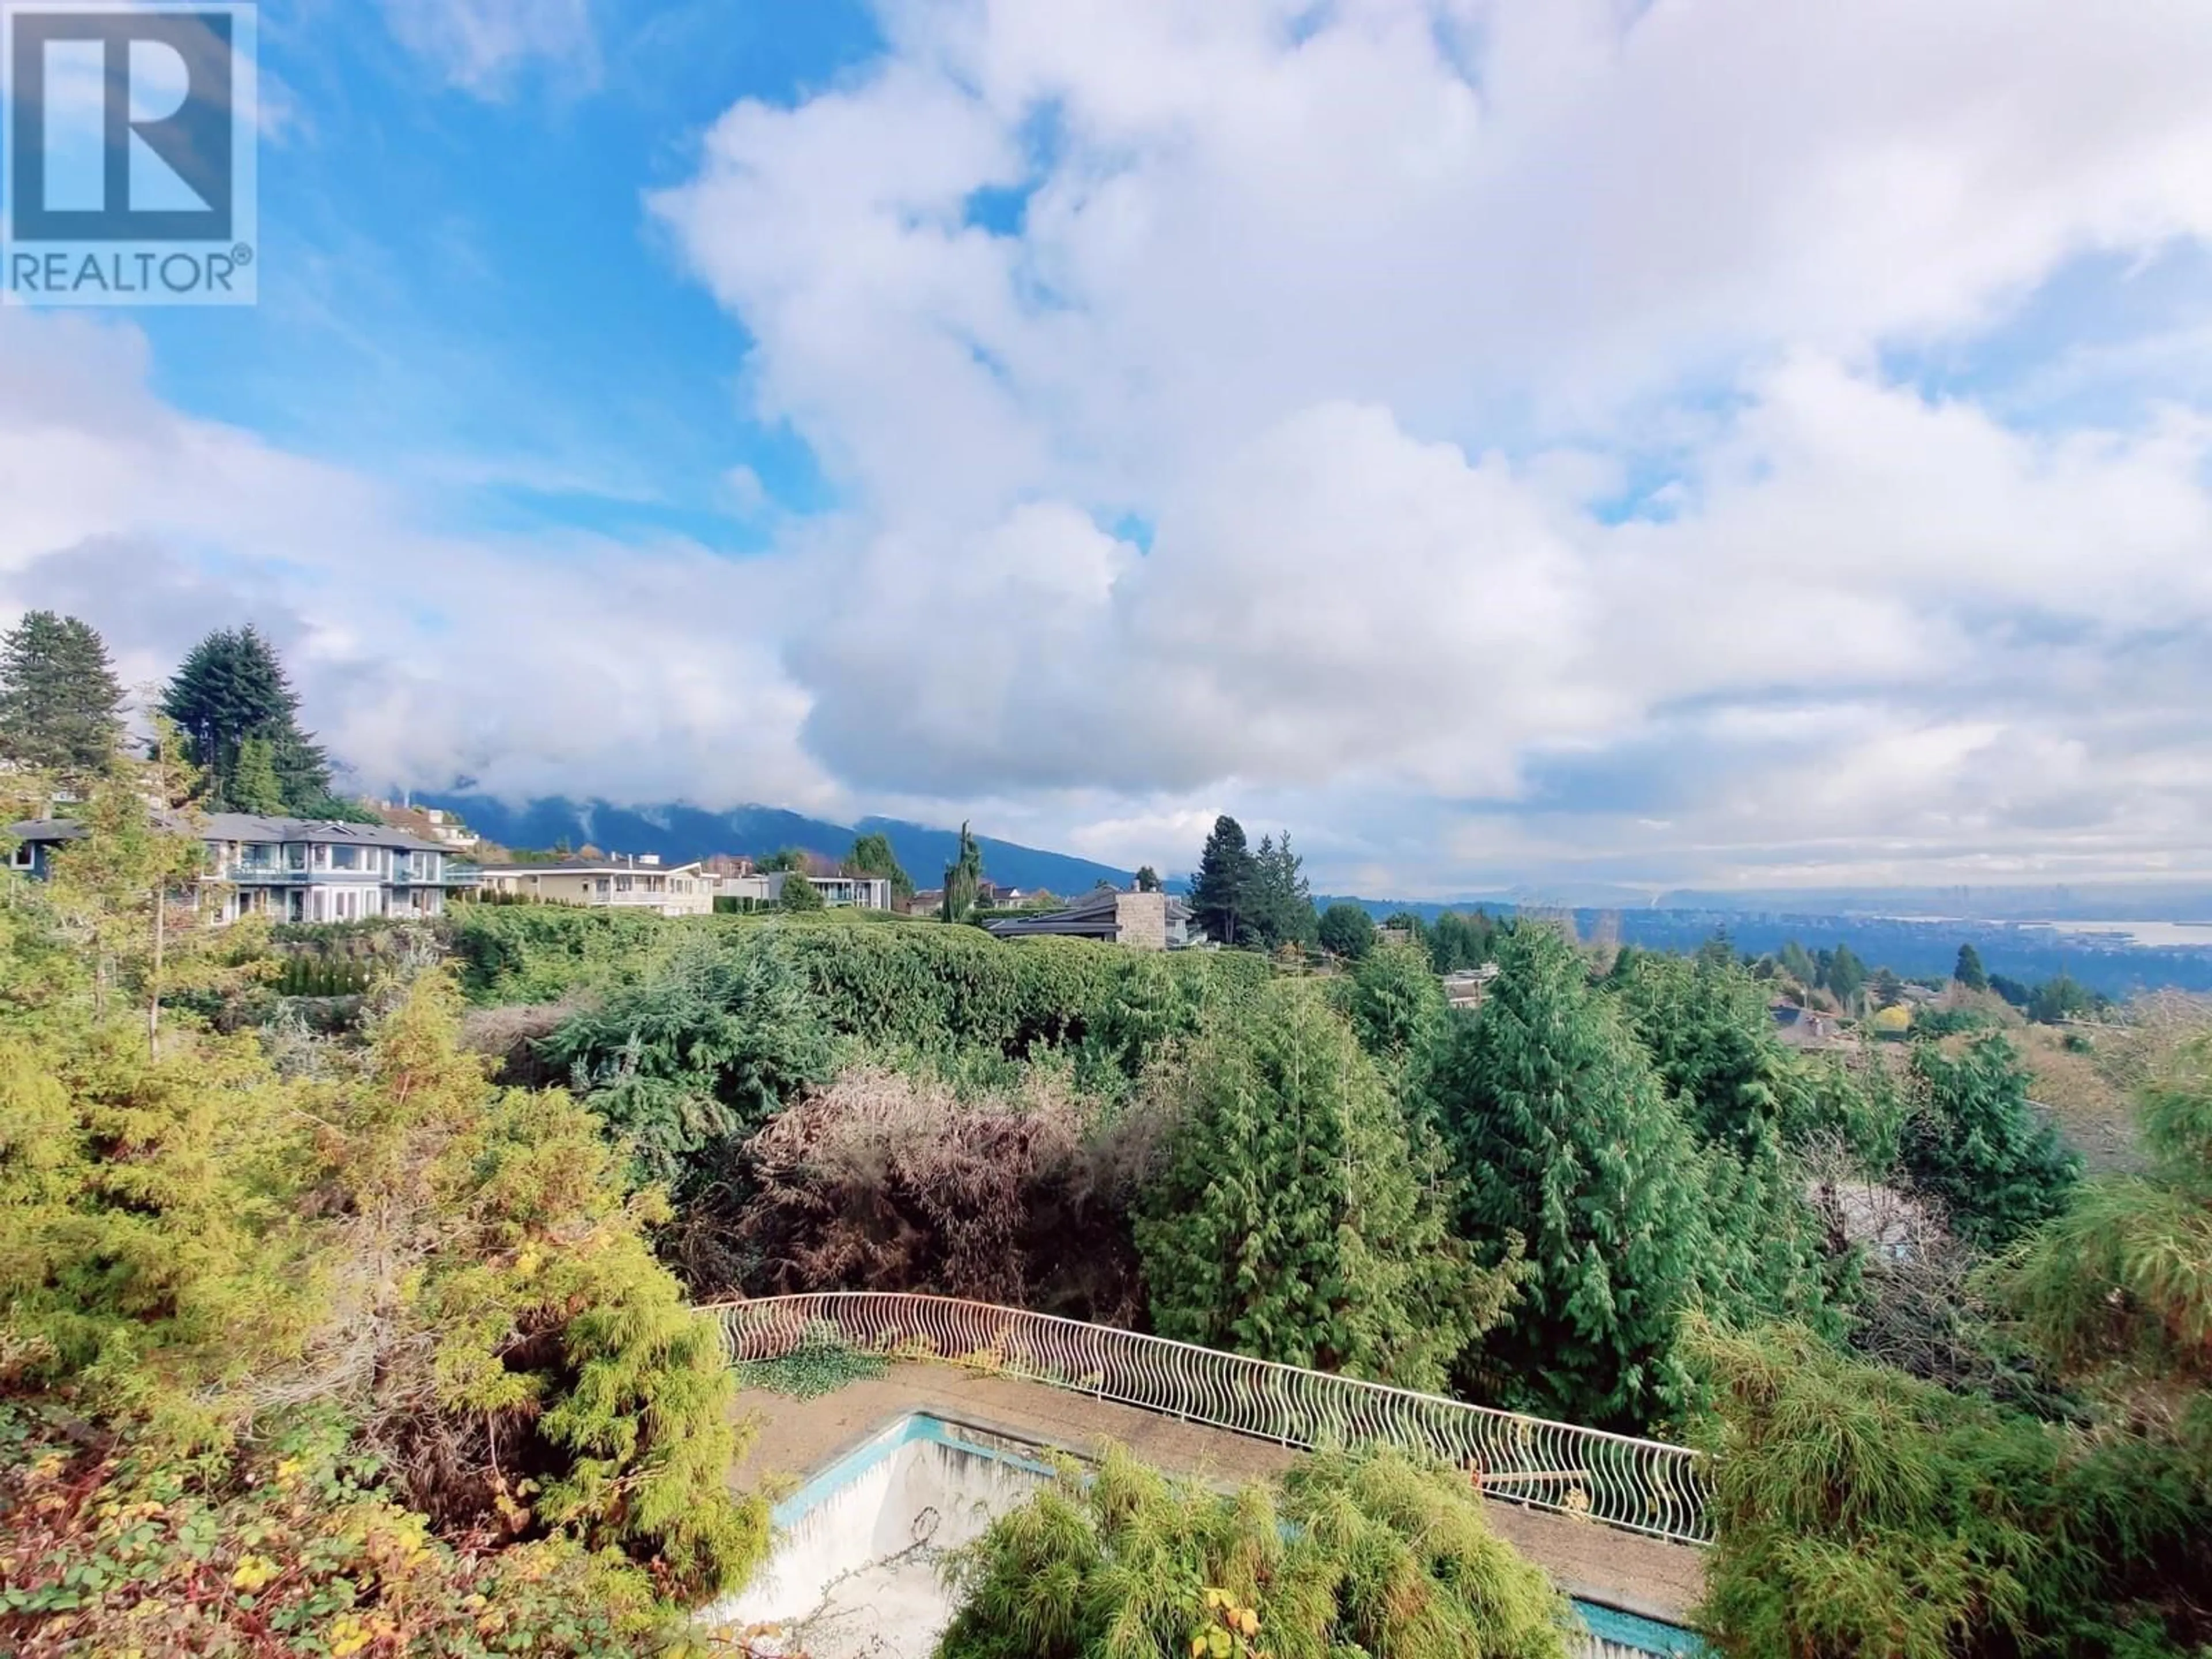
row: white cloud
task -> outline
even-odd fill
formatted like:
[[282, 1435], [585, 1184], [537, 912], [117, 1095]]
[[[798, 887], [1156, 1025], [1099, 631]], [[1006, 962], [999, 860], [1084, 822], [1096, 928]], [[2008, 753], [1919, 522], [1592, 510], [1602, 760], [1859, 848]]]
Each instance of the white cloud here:
[[402, 44], [439, 71], [451, 86], [488, 99], [506, 95], [525, 69], [540, 64], [566, 76], [587, 81], [597, 77], [599, 60], [589, 0], [383, 0], [387, 23]]
[[627, 544], [583, 535], [527, 541], [445, 535], [416, 522], [407, 500], [371, 478], [288, 453], [238, 430], [174, 415], [146, 392], [143, 341], [135, 331], [12, 311], [0, 313], [0, 599], [73, 611], [103, 629], [131, 681], [164, 678], [194, 639], [209, 629], [255, 619], [282, 645], [310, 721], [367, 787], [446, 784], [462, 773], [515, 794], [598, 791], [623, 798], [684, 797], [722, 804], [753, 797], [813, 807], [842, 805], [844, 797], [795, 742], [807, 700], [781, 672], [768, 620], [784, 609], [781, 567], [739, 565], [679, 540]]
[[[694, 180], [654, 200], [695, 269], [749, 329], [759, 411], [805, 434], [855, 503], [822, 556], [839, 599], [792, 649], [815, 750], [854, 783], [948, 798], [981, 789], [1069, 801], [1104, 788], [1109, 822], [1182, 822], [1213, 798], [1279, 804], [1316, 828], [1359, 819], [1339, 855], [1413, 874], [1433, 832], [1468, 869], [1645, 848], [1671, 871], [1790, 859], [1802, 839], [1940, 846], [2112, 847], [2191, 829], [2212, 783], [2185, 714], [2210, 689], [2184, 653], [2152, 689], [2170, 720], [2140, 759], [2112, 753], [2108, 724], [2144, 684], [2130, 661], [2146, 629], [2202, 640], [2212, 622], [2207, 416], [2179, 406], [2143, 430], [2023, 433], [1970, 400], [1934, 401], [1878, 369], [1882, 351], [1977, 336], [2071, 258], [2212, 240], [2212, 19], [2199, 8], [1777, 3], [1606, 3], [1072, 0], [1051, 9], [982, 1], [886, 7], [892, 52], [869, 74], [787, 110], [741, 103], [713, 130]], [[1729, 722], [1786, 707], [1826, 725], [1811, 758], [1731, 734]], [[1660, 733], [1705, 776], [1702, 799], [1674, 799], [1632, 763]], [[1548, 757], [1580, 756], [1593, 804], [1546, 817]], [[1665, 481], [1650, 519], [1621, 514], [1626, 483]], [[1143, 550], [1103, 530], [1131, 514], [1150, 528]], [[1514, 802], [1453, 825], [1451, 800]]]
[[[2156, 381], [2171, 403], [2124, 430], [2011, 426], [1972, 396], [1933, 397], [1899, 373], [1899, 354], [1992, 339], [2039, 285], [2089, 255], [2146, 258], [2212, 243], [2212, 15], [2194, 3], [1749, 0], [1067, 1], [886, 4], [887, 55], [789, 108], [741, 102], [705, 136], [695, 178], [652, 201], [690, 266], [746, 329], [754, 411], [807, 441], [842, 505], [810, 520], [776, 514], [744, 468], [725, 478], [729, 505], [771, 526], [776, 554], [736, 566], [679, 541], [523, 543], [439, 534], [392, 486], [175, 415], [146, 392], [143, 343], [125, 331], [0, 319], [0, 583], [21, 603], [79, 584], [146, 651], [177, 649], [217, 595], [281, 629], [325, 734], [368, 768], [421, 784], [465, 769], [508, 788], [889, 809], [1176, 867], [1218, 807], [1296, 831], [1323, 884], [1425, 893], [1522, 878], [1808, 881], [2211, 867], [2212, 414], [2185, 374]], [[582, 0], [525, 9], [402, 0], [393, 26], [460, 86], [495, 96], [526, 64], [590, 60]], [[2007, 340], [2073, 378], [2143, 374], [2126, 340]], [[2212, 323], [2212, 293], [2157, 329], [2185, 339]], [[128, 570], [163, 604], [130, 610]]]

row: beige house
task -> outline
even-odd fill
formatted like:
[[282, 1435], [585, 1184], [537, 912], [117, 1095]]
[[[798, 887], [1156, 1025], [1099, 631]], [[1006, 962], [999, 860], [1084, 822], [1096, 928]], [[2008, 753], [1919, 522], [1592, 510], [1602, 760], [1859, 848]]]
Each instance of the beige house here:
[[487, 896], [499, 894], [591, 908], [649, 909], [669, 917], [710, 914], [716, 886], [697, 861], [664, 866], [656, 854], [604, 859], [568, 860], [552, 863], [490, 865], [481, 869], [481, 891]]

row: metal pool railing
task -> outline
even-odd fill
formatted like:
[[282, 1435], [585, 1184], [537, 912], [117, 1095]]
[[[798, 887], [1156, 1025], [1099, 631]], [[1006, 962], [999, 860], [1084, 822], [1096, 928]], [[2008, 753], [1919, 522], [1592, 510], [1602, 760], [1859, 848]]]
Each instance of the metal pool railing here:
[[714, 1304], [704, 1310], [718, 1320], [732, 1361], [775, 1358], [796, 1346], [810, 1323], [825, 1321], [856, 1348], [935, 1358], [1043, 1383], [1302, 1449], [1381, 1440], [1468, 1468], [1487, 1496], [1685, 1543], [1710, 1541], [1698, 1454], [1693, 1450], [1216, 1351], [1140, 1334], [986, 1304], [905, 1293], [819, 1292]]

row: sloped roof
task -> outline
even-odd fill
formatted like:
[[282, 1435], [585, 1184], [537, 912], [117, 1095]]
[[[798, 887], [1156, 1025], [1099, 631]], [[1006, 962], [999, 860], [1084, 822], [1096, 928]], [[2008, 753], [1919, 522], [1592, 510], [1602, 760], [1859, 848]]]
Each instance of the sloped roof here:
[[[442, 844], [414, 837], [381, 824], [366, 824], [236, 813], [220, 812], [202, 814], [168, 813], [161, 816], [166, 828], [204, 840], [222, 842], [348, 844], [411, 851], [449, 852]], [[58, 818], [26, 821], [9, 825], [7, 833], [18, 840], [57, 841], [81, 839], [86, 832], [76, 820]]]
[[[1060, 908], [1024, 916], [999, 918], [986, 923], [986, 931], [999, 938], [1032, 934], [1099, 933], [1111, 937], [1118, 929], [1117, 901], [1124, 895], [1117, 890], [1098, 889]], [[1189, 921], [1188, 906], [1174, 896], [1166, 896], [1166, 916], [1170, 923]]]

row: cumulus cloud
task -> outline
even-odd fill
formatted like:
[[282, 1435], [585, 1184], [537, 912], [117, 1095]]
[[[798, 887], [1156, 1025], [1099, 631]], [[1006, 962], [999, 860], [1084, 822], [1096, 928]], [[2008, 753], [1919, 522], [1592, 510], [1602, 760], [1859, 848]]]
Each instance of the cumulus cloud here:
[[[789, 108], [740, 103], [708, 135], [696, 177], [653, 202], [693, 268], [748, 328], [759, 412], [805, 433], [857, 504], [823, 558], [840, 604], [789, 651], [813, 750], [852, 782], [929, 797], [1109, 791], [1106, 823], [1175, 822], [1207, 797], [1267, 803], [1336, 835], [1340, 866], [1441, 876], [1643, 855], [1662, 878], [1760, 863], [1935, 863], [1958, 849], [2129, 857], [2190, 829], [2212, 785], [2193, 723], [2212, 583], [2206, 416], [2182, 403], [2121, 430], [2015, 429], [1971, 398], [1935, 396], [1884, 367], [1892, 353], [1985, 334], [2069, 261], [2212, 240], [2212, 20], [2195, 8], [1924, 7], [1371, 0], [1021, 4], [888, 5], [890, 53], [868, 73]], [[1613, 780], [1613, 800], [1566, 811], [1545, 793], [1562, 767]], [[1700, 780], [1693, 799], [1638, 774], [1656, 745]], [[2138, 672], [2146, 630], [2188, 641], [2154, 678]], [[2148, 693], [2164, 720], [2124, 713]]]
[[42, 605], [81, 614], [102, 629], [131, 682], [165, 678], [192, 641], [210, 628], [253, 621], [283, 647], [310, 722], [367, 788], [445, 784], [463, 774], [512, 793], [595, 792], [641, 799], [678, 795], [721, 805], [753, 797], [817, 807], [843, 804], [836, 785], [796, 743], [807, 701], [781, 671], [769, 623], [782, 611], [782, 566], [741, 566], [681, 540], [627, 544], [586, 535], [524, 540], [456, 538], [421, 524], [404, 495], [353, 471], [291, 454], [238, 429], [179, 416], [148, 393], [144, 341], [132, 330], [10, 310], [0, 318], [0, 596], [17, 609]]
[[[420, 784], [465, 770], [507, 788], [867, 806], [989, 826], [1127, 863], [1186, 861], [1214, 809], [1293, 828], [1325, 884], [1413, 894], [1534, 878], [1820, 883], [2211, 872], [2212, 404], [2147, 337], [2078, 340], [2031, 302], [2057, 278], [2171, 263], [2155, 338], [2197, 338], [2212, 307], [2212, 13], [2181, 0], [2096, 9], [2062, 2], [1560, 0], [884, 0], [881, 57], [789, 106], [738, 102], [703, 135], [693, 176], [648, 201], [683, 261], [744, 329], [752, 413], [805, 439], [840, 504], [811, 520], [770, 512], [757, 477], [730, 473], [729, 506], [769, 526], [775, 551], [740, 566], [678, 540], [517, 542], [442, 534], [389, 485], [169, 411], [146, 392], [143, 343], [125, 331], [0, 320], [0, 571], [18, 603], [132, 570], [174, 602], [130, 610], [125, 631], [173, 651], [215, 595], [288, 630], [315, 721], [366, 768]], [[495, 93], [522, 63], [589, 53], [583, 0], [526, 9], [398, 0], [394, 27], [465, 88]], [[2099, 428], [1935, 383], [1911, 363], [2002, 343], [2014, 383], [2118, 387]]]

